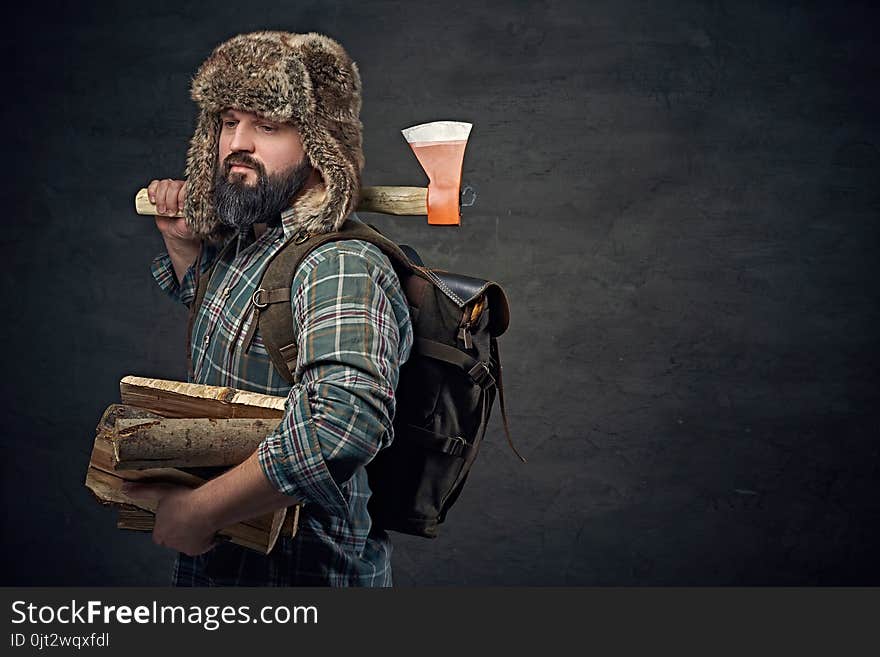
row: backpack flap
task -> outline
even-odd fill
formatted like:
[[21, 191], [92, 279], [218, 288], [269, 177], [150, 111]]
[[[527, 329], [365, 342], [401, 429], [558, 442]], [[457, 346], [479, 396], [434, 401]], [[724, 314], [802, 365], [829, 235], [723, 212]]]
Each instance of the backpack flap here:
[[492, 337], [497, 337], [505, 333], [508, 327], [510, 319], [510, 314], [508, 302], [506, 295], [502, 287], [498, 284], [494, 282], [490, 282], [486, 289], [486, 293], [491, 311], [490, 312], [489, 330]]
[[429, 271], [438, 282], [438, 286], [461, 308], [471, 304], [485, 294], [489, 308], [489, 332], [494, 338], [502, 335], [508, 327], [510, 317], [508, 301], [504, 290], [498, 283], [461, 274], [435, 269]]

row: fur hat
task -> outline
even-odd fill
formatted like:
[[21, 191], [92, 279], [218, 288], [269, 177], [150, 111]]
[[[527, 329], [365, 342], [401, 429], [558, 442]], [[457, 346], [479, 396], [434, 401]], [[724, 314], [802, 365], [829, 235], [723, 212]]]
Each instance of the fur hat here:
[[357, 205], [363, 167], [361, 109], [361, 82], [358, 68], [338, 42], [318, 33], [298, 34], [275, 31], [263, 31], [239, 35], [217, 46], [198, 71], [192, 82], [191, 97], [199, 106], [197, 125], [188, 150], [186, 173], [188, 181], [184, 213], [189, 227], [195, 234], [207, 239], [218, 239], [231, 230], [215, 217], [213, 191], [218, 155], [220, 112], [228, 108], [260, 114], [270, 120], [291, 123], [298, 129], [308, 161], [322, 174], [324, 183], [302, 193], [293, 205], [297, 224], [312, 234], [331, 232], [338, 229]]

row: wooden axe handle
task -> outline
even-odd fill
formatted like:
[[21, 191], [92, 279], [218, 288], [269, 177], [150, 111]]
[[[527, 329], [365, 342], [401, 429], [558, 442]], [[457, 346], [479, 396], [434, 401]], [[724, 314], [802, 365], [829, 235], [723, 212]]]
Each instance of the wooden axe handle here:
[[[396, 215], [427, 216], [427, 188], [419, 187], [374, 186], [360, 188], [360, 198], [357, 210], [362, 211]], [[143, 188], [138, 191], [135, 200], [135, 207], [137, 214], [155, 216], [157, 212], [156, 207], [149, 199], [147, 189]], [[175, 216], [183, 216], [181, 212]]]
[[416, 187], [374, 186], [372, 187], [362, 187], [360, 191], [360, 197], [357, 210], [394, 215], [403, 215], [422, 216], [427, 215], [427, 188]]

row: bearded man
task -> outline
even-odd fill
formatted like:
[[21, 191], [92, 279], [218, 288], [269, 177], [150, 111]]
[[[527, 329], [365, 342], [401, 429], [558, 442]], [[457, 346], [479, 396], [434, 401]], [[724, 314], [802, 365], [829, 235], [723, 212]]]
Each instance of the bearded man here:
[[[361, 83], [357, 67], [337, 41], [315, 33], [260, 32], [236, 36], [216, 48], [192, 81], [192, 97], [199, 106], [198, 122], [187, 156], [186, 180], [152, 180], [147, 191], [160, 212], [155, 221], [168, 249], [152, 262], [153, 278], [174, 300], [193, 305], [198, 277], [212, 269], [204, 299], [192, 319], [188, 381], [288, 397], [283, 419], [245, 462], [196, 489], [144, 484], [129, 484], [128, 495], [158, 499], [153, 541], [179, 551], [172, 579], [175, 586], [265, 585], [391, 586], [391, 543], [386, 532], [373, 526], [367, 508], [370, 493], [365, 466], [391, 439], [399, 368], [409, 356], [414, 337], [407, 302], [392, 263], [376, 246], [356, 238], [330, 242], [312, 251], [297, 269], [291, 287], [290, 302], [297, 342], [296, 381], [292, 386], [274, 369], [250, 308], [265, 265], [288, 240], [337, 230], [346, 220], [359, 222], [354, 214], [364, 161], [361, 146]], [[214, 539], [217, 530], [296, 503], [303, 504], [296, 536], [281, 537], [269, 556]], [[173, 217], [182, 207], [185, 218]]]

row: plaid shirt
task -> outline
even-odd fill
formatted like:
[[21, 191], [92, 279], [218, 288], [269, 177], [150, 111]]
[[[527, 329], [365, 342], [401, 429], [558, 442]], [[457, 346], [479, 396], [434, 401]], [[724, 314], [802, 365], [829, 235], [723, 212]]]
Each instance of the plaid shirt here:
[[[222, 246], [202, 245], [201, 272], [218, 262], [192, 328], [193, 382], [234, 388], [287, 397], [284, 417], [258, 448], [260, 465], [269, 481], [281, 491], [304, 503], [296, 536], [280, 538], [271, 555], [265, 555], [231, 544], [221, 544], [197, 558], [178, 554], [172, 580], [176, 586], [391, 586], [390, 559], [392, 548], [387, 532], [372, 527], [367, 508], [370, 491], [364, 466], [391, 440], [399, 367], [408, 357], [414, 339], [407, 302], [390, 261], [377, 247], [359, 239], [330, 242], [312, 252], [299, 267], [292, 281], [291, 303], [299, 352], [297, 365], [302, 380], [291, 387], [274, 369], [258, 329], [246, 353], [243, 345], [252, 317], [249, 304], [267, 262], [298, 229], [290, 211], [282, 214], [282, 225], [269, 229], [256, 241], [249, 227], [230, 239], [239, 242], [218, 260]], [[190, 307], [195, 295], [195, 268], [193, 264], [178, 284], [169, 256], [165, 252], [152, 260], [152, 273], [159, 286], [174, 299]]]

